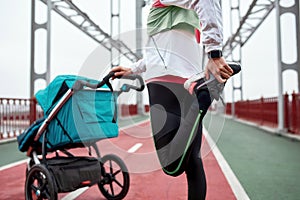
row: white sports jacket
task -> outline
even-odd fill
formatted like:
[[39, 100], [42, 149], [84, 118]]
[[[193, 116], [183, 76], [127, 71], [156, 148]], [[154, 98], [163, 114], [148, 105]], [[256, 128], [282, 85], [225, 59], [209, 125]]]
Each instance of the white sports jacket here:
[[165, 5], [173, 5], [187, 9], [194, 10], [197, 14], [201, 23], [202, 29], [201, 36], [203, 45], [205, 46], [205, 51], [208, 52], [212, 50], [221, 50], [223, 41], [223, 29], [222, 16], [222, 12], [220, 4], [220, 0], [160, 0], [161, 3]]
[[[151, 79], [168, 75], [179, 76], [177, 77], [187, 78], [202, 71], [200, 60], [202, 55], [200, 46], [196, 43], [194, 35], [183, 32], [185, 31], [175, 30], [170, 30], [168, 31], [164, 31], [151, 37], [146, 47], [146, 54], [144, 58], [135, 63], [131, 67], [133, 73], [138, 74], [146, 71], [145, 76], [146, 81]], [[164, 5], [172, 5], [188, 9], [194, 10], [197, 14], [200, 20], [201, 26], [201, 36], [202, 42], [205, 47], [205, 51], [208, 52], [212, 50], [222, 50], [223, 35], [222, 14], [219, 0], [159, 0]]]

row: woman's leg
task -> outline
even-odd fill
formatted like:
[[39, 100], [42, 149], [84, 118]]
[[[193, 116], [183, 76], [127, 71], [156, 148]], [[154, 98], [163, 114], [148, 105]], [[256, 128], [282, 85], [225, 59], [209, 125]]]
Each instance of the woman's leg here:
[[200, 151], [202, 140], [202, 119], [206, 113], [209, 106], [210, 106], [211, 102], [211, 98], [209, 93], [207, 89], [202, 89], [204, 90], [200, 90], [197, 94], [197, 97], [199, 105], [199, 109], [204, 111], [203, 112], [203, 116], [200, 121], [200, 124], [197, 135], [191, 146], [191, 151], [188, 159], [188, 163], [186, 169], [186, 173], [188, 185], [188, 200], [204, 200], [206, 196], [206, 179], [201, 156]]
[[[147, 85], [149, 93], [151, 120], [152, 129], [154, 142], [161, 165], [165, 172], [171, 170], [169, 171], [174, 171], [179, 165], [180, 158], [182, 157], [182, 153], [177, 153], [177, 155], [170, 155], [172, 143], [172, 141], [177, 132], [179, 128], [181, 123], [182, 113], [183, 109], [181, 107], [180, 102], [182, 98], [181, 89], [179, 89], [179, 84], [159, 82], [151, 83]], [[171, 175], [175, 176], [181, 174], [185, 170], [179, 169]]]
[[[200, 92], [197, 94], [198, 98], [193, 97], [183, 89], [182, 85], [171, 83], [150, 83], [148, 86], [151, 110], [151, 122], [153, 130], [153, 136], [158, 156], [165, 173], [172, 176], [176, 176], [185, 171], [187, 176], [189, 200], [200, 199], [205, 199], [206, 193], [206, 181], [200, 152], [202, 137], [202, 120], [211, 102], [208, 91]], [[198, 99], [202, 98], [201, 105], [198, 105]]]
[[198, 131], [199, 131], [191, 147], [191, 152], [189, 156], [188, 161], [186, 168], [186, 174], [188, 186], [188, 200], [204, 200], [206, 196], [206, 181], [205, 172], [203, 166], [202, 159], [200, 153], [201, 144], [202, 138], [202, 125], [201, 125]]
[[[147, 84], [148, 87], [150, 104], [151, 120], [154, 141], [157, 151], [158, 156], [165, 173], [169, 175], [176, 176], [180, 174], [185, 170], [185, 166], [191, 151], [190, 149], [196, 136], [202, 137], [202, 133], [200, 125], [207, 108], [204, 110], [203, 105], [199, 111], [198, 101], [196, 97], [191, 95], [185, 90], [181, 84], [160, 82], [156, 82]], [[201, 146], [201, 139], [200, 144]]]

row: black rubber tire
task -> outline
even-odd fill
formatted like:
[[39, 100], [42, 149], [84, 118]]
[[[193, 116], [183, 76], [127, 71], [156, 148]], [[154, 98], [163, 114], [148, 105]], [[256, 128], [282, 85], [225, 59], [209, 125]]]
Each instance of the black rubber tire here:
[[26, 177], [25, 186], [25, 199], [27, 200], [31, 200], [35, 199], [42, 200], [46, 199], [51, 200], [57, 200], [57, 195], [55, 183], [53, 178], [51, 174], [47, 168], [43, 165], [39, 164], [38, 165], [34, 165], [28, 172]]
[[109, 154], [104, 156], [101, 160], [102, 172], [101, 171], [102, 176], [100, 181], [98, 184], [99, 189], [104, 196], [109, 200], [120, 200], [124, 198], [127, 194], [129, 189], [130, 181], [128, 170], [124, 162], [118, 156], [111, 154]]

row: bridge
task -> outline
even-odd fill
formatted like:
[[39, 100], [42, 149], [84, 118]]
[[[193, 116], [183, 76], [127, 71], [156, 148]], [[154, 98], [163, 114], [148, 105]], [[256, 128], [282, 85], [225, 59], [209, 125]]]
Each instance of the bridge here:
[[[255, 0], [241, 3], [240, 0], [230, 0], [222, 3], [224, 16], [227, 20], [224, 28], [229, 36], [225, 38], [223, 52], [226, 59], [242, 63], [243, 68], [242, 73], [235, 77], [227, 84], [224, 95], [226, 103], [225, 107], [218, 103], [213, 104], [205, 122], [204, 144], [202, 148], [202, 153], [207, 173], [208, 185], [208, 199], [298, 199], [299, 193], [298, 186], [300, 182], [299, 171], [300, 161], [297, 153], [300, 149], [300, 96], [299, 92], [300, 84], [300, 55], [299, 50], [300, 42], [299, 1], [271, 0]], [[108, 52], [109, 67], [135, 62], [142, 57], [143, 33], [143, 19], [145, 12], [151, 5], [151, 1], [132, 0], [131, 4], [135, 11], [135, 30], [130, 33], [135, 37], [128, 39], [123, 37], [121, 28], [123, 12], [126, 6], [121, 0], [112, 0], [105, 4], [104, 10], [109, 16], [108, 20], [97, 23], [93, 16], [79, 1], [63, 0], [30, 0], [31, 11], [30, 28], [30, 86], [28, 98], [8, 97], [0, 97], [0, 141], [1, 157], [5, 158], [0, 164], [0, 172], [5, 190], [0, 191], [0, 199], [23, 199], [24, 181], [22, 176], [22, 182], [17, 178], [24, 174], [26, 156], [18, 152], [16, 138], [32, 123], [43, 116], [43, 112], [33, 97], [39, 88], [39, 84], [42, 79], [46, 85], [53, 79], [52, 72], [53, 33], [55, 29], [53, 18], [66, 21], [70, 26], [77, 30], [99, 46], [100, 52]], [[146, 189], [140, 186], [148, 179], [153, 179], [154, 183], [164, 190], [159, 193], [163, 199], [172, 199], [176, 196], [180, 199], [186, 199], [186, 187], [179, 190], [181, 182], [185, 182], [184, 177], [179, 177], [176, 181], [169, 179], [160, 172], [158, 168], [147, 169], [147, 164], [152, 161], [157, 164], [156, 158], [151, 154], [153, 150], [149, 117], [149, 107], [144, 99], [145, 93], [134, 93], [134, 102], [128, 104], [126, 98], [119, 102], [121, 132], [120, 137], [112, 142], [121, 148], [122, 152], [117, 152], [127, 164], [132, 172], [132, 187], [126, 199], [157, 199], [157, 187], [153, 186]], [[262, 42], [270, 37], [274, 38], [276, 42], [276, 50], [262, 44], [249, 50], [249, 46], [259, 39], [255, 36], [264, 28], [265, 23], [273, 24], [275, 32], [266, 32]], [[59, 199], [91, 199], [96, 192], [94, 188], [87, 188], [82, 192], [59, 195]], [[245, 74], [252, 68], [256, 69], [258, 74], [267, 63], [273, 63], [272, 70], [276, 72], [277, 78], [271, 77], [267, 74], [261, 76]], [[262, 94], [259, 89], [265, 85], [255, 85], [256, 77], [264, 77], [266, 86], [276, 88], [276, 94], [270, 97], [268, 93]], [[43, 56], [45, 72], [39, 73], [40, 62], [36, 58]], [[133, 154], [141, 155], [150, 154], [149, 161], [136, 159]], [[254, 97], [248, 95], [249, 83], [257, 90]], [[41, 23], [39, 10], [43, 8], [47, 19]], [[134, 154], [126, 152], [137, 144], [140, 146]], [[290, 86], [290, 72], [297, 75]], [[45, 38], [41, 39], [38, 34], [41, 30], [46, 33]], [[245, 62], [251, 56], [258, 59], [254, 62]], [[44, 45], [44, 51], [40, 53], [38, 45]], [[110, 149], [105, 146], [102, 151], [109, 154]], [[136, 164], [146, 162], [138, 170]], [[11, 185], [15, 185], [14, 189], [9, 192]], [[277, 81], [269, 83], [268, 79]], [[248, 56], [244, 51], [253, 54]], [[261, 47], [265, 49], [252, 49]], [[136, 136], [141, 133], [142, 137]], [[286, 44], [295, 45], [291, 47]], [[265, 56], [258, 53], [263, 52]]]

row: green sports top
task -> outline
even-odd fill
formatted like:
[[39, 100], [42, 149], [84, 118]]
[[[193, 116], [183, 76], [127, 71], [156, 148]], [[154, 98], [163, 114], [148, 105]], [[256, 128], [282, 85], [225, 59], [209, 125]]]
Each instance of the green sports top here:
[[167, 6], [169, 7], [158, 8], [152, 7], [148, 16], [147, 25], [147, 29], [149, 36], [151, 36], [157, 33], [173, 29], [181, 29], [194, 33], [195, 28], [200, 30], [200, 23], [197, 15], [193, 10], [189, 10], [185, 9], [175, 6]]

